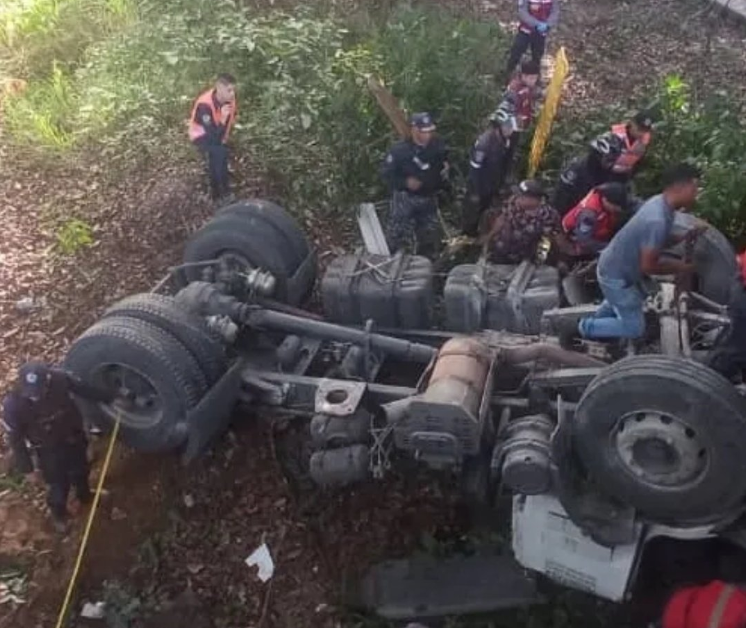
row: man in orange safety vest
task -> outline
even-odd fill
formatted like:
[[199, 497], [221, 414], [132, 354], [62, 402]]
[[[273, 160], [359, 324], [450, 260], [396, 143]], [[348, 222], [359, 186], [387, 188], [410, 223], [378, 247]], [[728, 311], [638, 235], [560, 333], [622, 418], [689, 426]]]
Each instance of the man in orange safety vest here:
[[228, 150], [227, 141], [236, 119], [237, 110], [235, 79], [231, 74], [221, 74], [213, 87], [200, 95], [194, 103], [189, 122], [189, 140], [206, 156], [212, 199], [218, 200], [229, 196]]
[[625, 183], [633, 177], [640, 163], [645, 156], [652, 139], [652, 131], [653, 121], [650, 115], [644, 112], [638, 112], [629, 122], [612, 125], [611, 132], [622, 140], [623, 144], [622, 154], [617, 159], [612, 169], [613, 180]]

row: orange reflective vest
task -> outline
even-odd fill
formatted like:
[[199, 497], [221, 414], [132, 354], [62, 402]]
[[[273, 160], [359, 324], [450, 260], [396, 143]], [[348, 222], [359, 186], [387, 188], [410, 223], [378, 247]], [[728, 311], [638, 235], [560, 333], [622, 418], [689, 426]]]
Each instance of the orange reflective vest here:
[[613, 134], [619, 137], [623, 143], [623, 151], [615, 163], [615, 168], [627, 171], [632, 170], [643, 157], [651, 141], [652, 137], [651, 133], [647, 132], [639, 139], [634, 141], [629, 137], [626, 124], [623, 123], [612, 126], [611, 130]]
[[222, 140], [223, 144], [227, 141], [236, 118], [237, 114], [237, 105], [236, 101], [225, 103], [221, 106], [217, 106], [214, 94], [215, 89], [210, 89], [199, 96], [194, 103], [191, 114], [188, 131], [190, 141], [194, 142], [205, 135], [206, 131], [203, 125], [196, 120], [197, 109], [201, 105], [207, 105], [210, 110], [213, 124], [225, 127], [225, 132]]
[[608, 242], [614, 234], [618, 223], [617, 216], [605, 210], [602, 203], [601, 194], [595, 189], [588, 194], [572, 209], [563, 217], [562, 224], [564, 231], [569, 234], [573, 234], [578, 226], [578, 220], [582, 212], [593, 212], [595, 219], [592, 233], [588, 234], [593, 240], [600, 242]]
[[719, 581], [713, 581], [707, 585], [691, 587], [682, 589], [673, 595], [666, 606], [662, 620], [662, 628], [744, 628], [746, 624], [746, 594], [735, 586]]

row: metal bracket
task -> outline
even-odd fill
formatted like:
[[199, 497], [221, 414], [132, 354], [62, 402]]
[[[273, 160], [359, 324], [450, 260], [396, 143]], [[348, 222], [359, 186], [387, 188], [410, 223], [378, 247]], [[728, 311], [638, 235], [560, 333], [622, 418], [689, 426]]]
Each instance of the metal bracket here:
[[357, 217], [359, 229], [367, 251], [372, 254], [382, 255], [387, 257], [391, 255], [374, 203], [364, 203], [359, 205]]
[[523, 261], [516, 270], [514, 275], [511, 280], [507, 290], [507, 299], [512, 309], [517, 327], [517, 331], [524, 333], [527, 331], [528, 325], [523, 309], [523, 296], [528, 285], [535, 272], [535, 265], [529, 261]]
[[411, 441], [412, 447], [415, 451], [415, 459], [424, 461], [434, 468], [448, 467], [462, 462], [463, 456], [461, 444], [454, 434], [443, 432], [418, 431], [411, 434]]
[[356, 382], [332, 379], [324, 379], [318, 385], [315, 396], [315, 412], [335, 416], [348, 416], [354, 413], [357, 409], [367, 388], [365, 382]]

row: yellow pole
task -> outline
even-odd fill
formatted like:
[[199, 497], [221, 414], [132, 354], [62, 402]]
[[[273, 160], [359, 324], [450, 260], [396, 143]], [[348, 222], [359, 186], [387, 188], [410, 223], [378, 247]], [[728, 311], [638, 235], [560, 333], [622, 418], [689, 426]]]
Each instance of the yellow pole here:
[[547, 89], [545, 101], [536, 126], [530, 150], [528, 168], [528, 178], [534, 178], [544, 154], [551, 132], [552, 125], [558, 109], [565, 80], [569, 72], [569, 63], [563, 46], [556, 55], [554, 73]]

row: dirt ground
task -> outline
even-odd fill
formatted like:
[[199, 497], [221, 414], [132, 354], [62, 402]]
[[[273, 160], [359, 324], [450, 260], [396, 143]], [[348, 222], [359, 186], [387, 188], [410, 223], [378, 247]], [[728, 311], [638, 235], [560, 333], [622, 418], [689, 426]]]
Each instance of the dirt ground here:
[[[234, 432], [194, 468], [185, 471], [176, 460], [135, 456], [118, 449], [81, 577], [78, 600], [100, 600], [103, 582], [126, 582], [130, 589], [119, 597], [141, 602], [140, 612], [122, 603], [119, 615], [147, 616], [160, 607], [150, 626], [199, 626], [322, 627], [339, 625], [342, 586], [377, 558], [400, 555], [431, 537], [459, 535], [465, 525], [451, 491], [429, 482], [400, 479], [301, 502], [279, 472], [272, 432], [248, 413], [240, 415]], [[74, 171], [61, 164], [45, 172], [24, 170], [3, 145], [0, 135], [0, 225], [0, 390], [8, 388], [18, 363], [30, 357], [58, 360], [72, 340], [110, 303], [130, 293], [149, 289], [168, 266], [179, 260], [182, 243], [214, 211], [202, 193], [203, 183], [196, 161], [179, 159], [114, 185], [107, 182], [96, 167]], [[561, 25], [551, 38], [551, 46], [566, 45], [573, 69], [563, 110], [581, 112], [604, 104], [624, 103], [668, 72], [682, 72], [702, 94], [728, 87], [746, 100], [746, 56], [746, 28], [701, 12], [704, 2], [684, 0], [584, 0], [564, 3]], [[0, 626], [52, 627], [75, 556], [82, 523], [63, 541], [47, 527], [39, 491], [20, 489], [0, 477], [0, 573], [16, 565], [29, 575], [24, 605], [0, 604]], [[61, 214], [81, 216], [95, 226], [96, 245], [71, 258], [55, 255], [52, 222]], [[243, 560], [264, 540], [271, 548], [278, 569], [271, 585], [261, 585]], [[449, 5], [509, 24], [513, 17], [515, 2], [453, 2]], [[243, 195], [267, 195], [267, 186], [248, 160], [235, 166]], [[322, 225], [310, 225], [323, 254], [336, 245]], [[19, 300], [33, 298], [33, 313], [18, 308]]]

